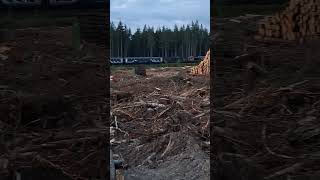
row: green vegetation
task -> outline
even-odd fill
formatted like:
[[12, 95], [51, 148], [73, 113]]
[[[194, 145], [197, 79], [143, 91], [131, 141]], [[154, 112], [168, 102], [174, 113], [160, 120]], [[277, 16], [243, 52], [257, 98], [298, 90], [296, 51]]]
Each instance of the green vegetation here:
[[241, 15], [250, 14], [264, 15], [273, 14], [276, 12], [277, 12], [282, 9], [285, 5], [275, 4], [266, 5], [250, 4], [242, 5], [244, 4], [240, 5], [218, 5], [216, 9], [216, 13], [217, 17], [236, 17]]

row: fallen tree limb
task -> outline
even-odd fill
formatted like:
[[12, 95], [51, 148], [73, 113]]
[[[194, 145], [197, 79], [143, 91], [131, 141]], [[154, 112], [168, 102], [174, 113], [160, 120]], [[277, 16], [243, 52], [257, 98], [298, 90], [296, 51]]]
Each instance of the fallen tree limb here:
[[291, 166], [276, 172], [264, 178], [265, 179], [271, 179], [277, 177], [282, 176], [286, 174], [294, 172], [302, 168], [303, 168], [303, 167], [306, 163], [307, 162], [304, 161], [296, 163]]
[[[41, 166], [52, 168], [57, 170], [63, 174], [65, 176], [71, 179], [75, 179], [74, 176], [64, 171], [63, 168], [62, 168], [56, 164], [55, 164], [48, 160], [43, 158], [39, 155], [37, 155], [34, 159], [33, 161], [36, 162], [38, 162], [40, 165]], [[84, 178], [79, 178], [82, 179]], [[79, 179], [78, 177], [77, 179]]]
[[267, 126], [265, 124], [262, 129], [262, 138], [263, 144], [268, 153], [269, 153], [274, 156], [286, 159], [296, 159], [296, 157], [287, 156], [287, 155], [278, 154], [272, 151], [267, 144], [266, 139], [266, 130]]
[[308, 82], [308, 80], [305, 80], [303, 81], [291, 84], [285, 87], [279, 88], [280, 89], [275, 92], [284, 91], [293, 91], [293, 88], [296, 88], [294, 87], [302, 85]]

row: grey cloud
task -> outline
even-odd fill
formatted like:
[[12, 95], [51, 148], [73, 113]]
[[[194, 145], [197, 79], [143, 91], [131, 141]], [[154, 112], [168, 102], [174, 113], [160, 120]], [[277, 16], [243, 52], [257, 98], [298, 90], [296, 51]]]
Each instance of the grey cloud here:
[[146, 24], [152, 26], [158, 27], [163, 25], [166, 26], [171, 27], [175, 24], [190, 23], [191, 21], [198, 20], [202, 24], [204, 24], [208, 29], [210, 25], [210, 0], [111, 0], [111, 21], [117, 23], [120, 19], [126, 24], [133, 29], [140, 27], [141, 28]]

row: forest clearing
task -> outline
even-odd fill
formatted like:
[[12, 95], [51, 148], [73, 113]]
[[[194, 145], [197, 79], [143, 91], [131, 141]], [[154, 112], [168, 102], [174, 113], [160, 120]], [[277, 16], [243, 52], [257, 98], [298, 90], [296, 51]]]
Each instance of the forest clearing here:
[[210, 108], [209, 93], [209, 77], [198, 76], [194, 76], [189, 73], [192, 67], [166, 67], [162, 68], [150, 68], [146, 69], [146, 76], [136, 76], [132, 70], [117, 70], [111, 73], [113, 78], [111, 82], [111, 142], [114, 159], [123, 161], [125, 168], [125, 177], [129, 179], [174, 179], [178, 178], [183, 179], [209, 179], [210, 170], [209, 159], [209, 148], [210, 144], [209, 137], [209, 112]]
[[[107, 49], [83, 42], [77, 51], [73, 46], [74, 29], [70, 25], [70, 18], [61, 22], [65, 27], [52, 26], [27, 28], [23, 27], [15, 28], [11, 33], [0, 31], [0, 179], [8, 180], [21, 178], [36, 180], [108, 179], [107, 173], [116, 173], [118, 179], [143, 180], [183, 179], [194, 180], [207, 180], [211, 178], [218, 180], [276, 180], [289, 179], [293, 180], [320, 179], [319, 155], [320, 79], [318, 68], [320, 64], [320, 42], [318, 38], [318, 23], [314, 23], [318, 18], [311, 9], [317, 9], [318, 5], [312, 0], [292, 0], [288, 7], [271, 16], [241, 13], [241, 15], [214, 18], [216, 31], [211, 34], [195, 22], [188, 29], [184, 28], [175, 30], [161, 29], [157, 32], [147, 28], [136, 34], [127, 30], [113, 28], [113, 37], [125, 37], [122, 43], [116, 43], [114, 39], [110, 53], [114, 56], [153, 56], [186, 58], [196, 55], [206, 55], [202, 62], [196, 64], [176, 63], [175, 67], [170, 67], [166, 64], [148, 65], [130, 65], [108, 66]], [[214, 43], [210, 47], [209, 40], [199, 40], [195, 46], [190, 40], [180, 41], [185, 37], [194, 33], [203, 38], [209, 35]], [[113, 169], [109, 169], [109, 150]], [[140, 44], [136, 42], [140, 38], [145, 40]], [[158, 37], [158, 41], [152, 41], [153, 37]], [[214, 75], [214, 79], [210, 79], [210, 73]], [[170, 35], [173, 41], [164, 36]], [[290, 10], [294, 10], [295, 14], [290, 14]], [[308, 29], [310, 23], [315, 25]], [[293, 23], [299, 18], [299, 23]]]
[[[209, 173], [209, 97], [209, 78], [204, 76], [194, 76], [190, 74], [192, 67], [169, 67], [147, 68], [147, 76], [136, 76], [132, 70], [118, 69], [112, 70], [111, 90], [111, 130], [108, 125], [108, 92], [105, 87], [108, 80], [105, 76], [105, 56], [99, 48], [89, 44], [84, 44], [80, 53], [74, 51], [72, 45], [72, 27], [45, 27], [41, 28], [28, 28], [15, 30], [13, 39], [2, 41], [0, 45], [1, 63], [1, 97], [0, 106], [2, 117], [0, 124], [2, 134], [1, 149], [2, 153], [0, 157], [1, 168], [0, 176], [9, 179], [18, 174], [23, 177], [37, 179], [71, 179], [95, 177], [106, 177], [107, 170], [106, 155], [110, 129], [110, 139], [114, 152], [114, 158], [125, 159], [124, 164], [128, 171], [127, 175], [133, 178], [137, 175], [144, 175], [147, 179], [150, 175], [162, 177], [162, 172], [186, 172], [198, 165], [198, 174], [192, 175], [195, 179], [209, 179]], [[181, 167], [182, 162], [190, 165], [189, 170]], [[160, 171], [154, 171], [154, 167], [159, 167]], [[155, 154], [154, 147], [160, 147]], [[138, 150], [139, 146], [144, 151]]]

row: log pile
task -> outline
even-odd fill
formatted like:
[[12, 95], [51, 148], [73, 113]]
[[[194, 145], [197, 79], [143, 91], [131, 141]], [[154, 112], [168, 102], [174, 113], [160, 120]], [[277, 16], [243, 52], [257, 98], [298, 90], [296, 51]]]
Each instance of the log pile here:
[[210, 73], [210, 50], [209, 50], [206, 55], [204, 59], [200, 62], [200, 64], [192, 68], [191, 73], [191, 74], [196, 75], [209, 75]]
[[273, 16], [269, 16], [260, 22], [258, 26], [258, 34], [256, 37], [256, 39], [270, 40], [277, 39], [293, 41], [296, 40], [303, 40], [310, 36], [314, 36], [320, 33], [320, 0], [291, 0], [289, 4], [282, 12], [278, 13]]

